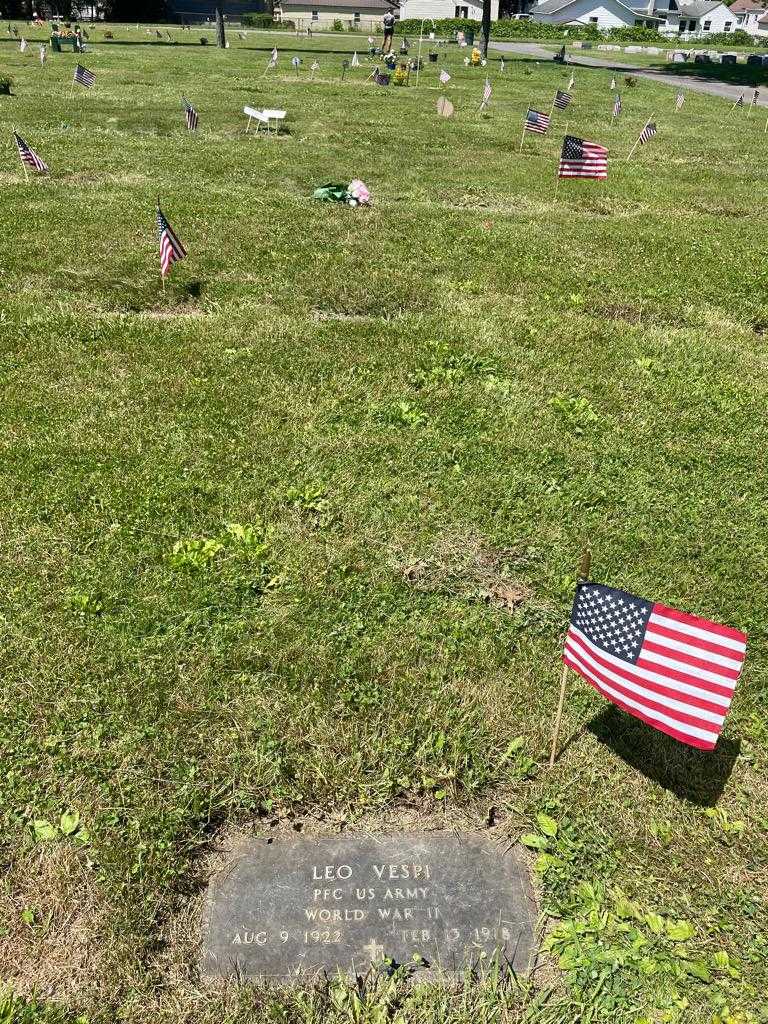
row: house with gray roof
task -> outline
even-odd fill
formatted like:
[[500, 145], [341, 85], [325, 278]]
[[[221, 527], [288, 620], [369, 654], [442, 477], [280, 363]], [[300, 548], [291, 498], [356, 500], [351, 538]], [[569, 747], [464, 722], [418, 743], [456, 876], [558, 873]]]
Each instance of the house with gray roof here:
[[533, 21], [564, 26], [573, 25], [592, 25], [601, 30], [626, 27], [644, 26], [659, 28], [664, 18], [642, 9], [634, 9], [629, 3], [622, 0], [543, 0], [533, 7], [530, 12]]

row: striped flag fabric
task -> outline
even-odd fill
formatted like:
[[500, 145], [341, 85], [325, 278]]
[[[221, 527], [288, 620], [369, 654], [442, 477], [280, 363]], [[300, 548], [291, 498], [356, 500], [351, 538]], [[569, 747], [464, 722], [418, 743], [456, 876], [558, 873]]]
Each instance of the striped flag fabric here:
[[675, 106], [675, 110], [678, 111], [683, 107], [685, 100], [685, 96], [682, 91], [678, 91], [676, 98]]
[[271, 54], [269, 65], [272, 68], [276, 66], [278, 62], [278, 52], [276, 47], [273, 47]]
[[559, 164], [558, 173], [558, 178], [587, 178], [603, 180], [607, 178], [607, 161], [608, 149], [600, 145], [567, 134], [564, 140]]
[[32, 149], [20, 135], [14, 131], [14, 139], [16, 144], [20, 159], [24, 164], [41, 174], [45, 174], [49, 172], [49, 168], [33, 149]]
[[95, 74], [78, 63], [75, 68], [73, 79], [73, 82], [83, 85], [85, 87], [89, 88], [93, 86], [95, 82]]
[[188, 131], [195, 131], [198, 126], [198, 113], [194, 107], [186, 98], [182, 96], [182, 100], [184, 107], [186, 124]]
[[558, 89], [556, 92], [553, 106], [560, 110], [565, 110], [572, 101], [572, 95], [566, 91], [562, 91]]
[[161, 275], [163, 279], [169, 272], [174, 263], [185, 258], [187, 253], [168, 222], [159, 205], [156, 212], [160, 249], [160, 259]]
[[444, 69], [440, 71], [439, 80], [442, 85], [446, 85], [451, 79], [451, 75]]
[[659, 603], [649, 602], [627, 592], [596, 583], [578, 583], [563, 656], [564, 663], [580, 675], [600, 693], [623, 710], [681, 742], [705, 750], [714, 749], [744, 663], [747, 638], [743, 632]]
[[744, 103], [744, 94], [742, 93], [737, 100], [730, 109], [732, 110], [737, 107], [743, 107]]
[[614, 105], [613, 107], [612, 118], [616, 118], [621, 112], [622, 108], [622, 103], [620, 94], [617, 93], [615, 97]]
[[523, 131], [541, 134], [546, 134], [550, 125], [550, 116], [545, 113], [529, 108], [524, 122]]
[[648, 122], [640, 133], [639, 142], [642, 146], [649, 141], [657, 132], [657, 125], [653, 122]]
[[489, 79], [486, 77], [480, 109], [481, 110], [485, 108], [488, 104], [490, 100], [492, 92], [492, 88]]

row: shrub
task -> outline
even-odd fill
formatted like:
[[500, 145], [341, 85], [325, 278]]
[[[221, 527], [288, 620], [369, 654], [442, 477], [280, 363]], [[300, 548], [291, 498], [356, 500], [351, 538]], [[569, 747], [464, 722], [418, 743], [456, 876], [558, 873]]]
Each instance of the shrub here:
[[270, 28], [274, 26], [274, 19], [272, 14], [268, 12], [256, 12], [254, 13], [246, 13], [241, 16], [241, 22], [244, 26], [262, 29]]
[[751, 46], [755, 45], [756, 40], [741, 28], [731, 33], [718, 33], [704, 36], [699, 40], [691, 41], [696, 43], [705, 41], [710, 44], [717, 46]]
[[333, 23], [333, 32], [340, 32], [344, 31], [344, 27], [343, 22], [339, 19], [335, 19]]

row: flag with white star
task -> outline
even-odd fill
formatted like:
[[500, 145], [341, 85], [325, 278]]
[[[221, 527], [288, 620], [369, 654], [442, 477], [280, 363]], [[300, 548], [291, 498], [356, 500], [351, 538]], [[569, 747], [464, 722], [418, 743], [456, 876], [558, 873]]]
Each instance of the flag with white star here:
[[563, 656], [564, 663], [588, 681], [598, 692], [625, 711], [683, 743], [706, 750], [715, 748], [744, 662], [747, 637], [738, 630], [598, 583], [582, 582], [578, 585]]

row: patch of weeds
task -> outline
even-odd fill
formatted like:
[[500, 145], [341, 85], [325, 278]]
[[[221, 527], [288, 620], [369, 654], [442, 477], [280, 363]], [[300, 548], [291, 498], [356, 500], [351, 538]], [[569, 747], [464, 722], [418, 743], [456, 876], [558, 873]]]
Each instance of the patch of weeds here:
[[223, 549], [223, 545], [219, 540], [211, 538], [193, 538], [191, 539], [181, 539], [174, 544], [172, 551], [168, 557], [169, 564], [176, 569], [186, 569], [201, 570], [207, 567], [216, 555]]
[[500, 758], [499, 763], [500, 768], [504, 766], [511, 769], [516, 776], [522, 780], [532, 778], [537, 773], [538, 765], [536, 761], [528, 755], [524, 748], [524, 740], [522, 736], [518, 736], [511, 741]]
[[667, 370], [662, 361], [653, 357], [636, 357], [634, 361], [635, 366], [642, 372], [650, 376], [660, 376], [666, 374]]
[[81, 618], [102, 616], [105, 610], [105, 606], [104, 595], [99, 591], [89, 592], [71, 591], [67, 598], [67, 603], [70, 609]]
[[33, 819], [31, 823], [33, 837], [36, 842], [51, 842], [70, 837], [82, 844], [87, 844], [90, 839], [89, 833], [81, 825], [79, 811], [73, 810], [63, 812], [60, 817], [58, 823], [53, 823], [46, 819]]
[[[710, 1003], [722, 1001], [721, 987], [741, 975], [739, 966], [724, 949], [706, 953], [692, 923], [685, 919], [660, 913], [630, 898], [609, 883], [617, 865], [611, 847], [582, 835], [581, 822], [564, 815], [559, 821], [544, 811], [536, 817], [538, 830], [521, 836], [521, 843], [538, 853], [535, 870], [541, 875], [547, 899], [547, 913], [559, 921], [544, 940], [544, 948], [555, 956], [575, 999], [601, 1016], [642, 1006], [649, 1020], [676, 1020], [689, 1004], [688, 997], [694, 986], [707, 986]], [[592, 864], [590, 852], [595, 851], [596, 862]]]
[[64, 1008], [50, 1004], [40, 1003], [36, 997], [26, 998], [15, 995], [10, 988], [0, 989], [0, 1024], [89, 1024], [88, 1018], [74, 1013]]
[[726, 845], [730, 845], [745, 831], [746, 823], [742, 820], [732, 821], [724, 809], [712, 807], [703, 808], [702, 815], [711, 821], [717, 838], [721, 842]]
[[408, 429], [415, 429], [423, 426], [428, 422], [429, 416], [408, 401], [401, 401], [377, 411], [374, 417], [380, 422], [390, 426]]
[[[489, 359], [469, 353], [447, 353], [429, 366], [419, 369], [410, 376], [411, 383], [417, 388], [421, 388], [434, 384], [442, 384], [449, 385], [461, 383], [472, 377], [492, 376], [499, 378], [501, 374], [496, 363]], [[443, 352], [442, 348], [438, 346], [438, 353]]]
[[328, 525], [332, 518], [330, 501], [327, 496], [327, 490], [319, 486], [306, 485], [301, 488], [293, 487], [288, 489], [284, 494], [284, 498], [288, 506], [300, 514], [313, 520], [319, 526]]
[[583, 434], [600, 423], [602, 419], [587, 398], [581, 397], [571, 397], [563, 395], [557, 395], [550, 399], [549, 404], [556, 412], [571, 431], [578, 436]]

